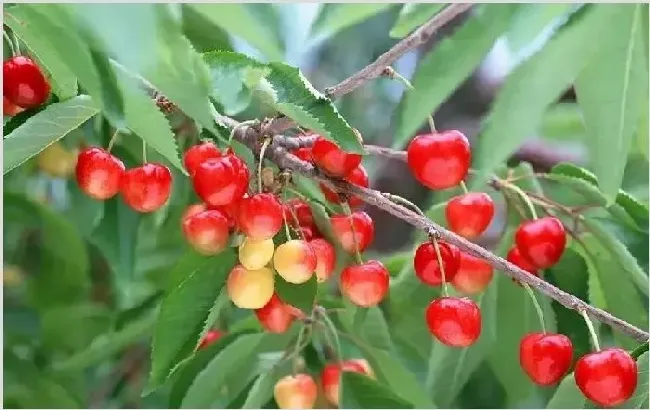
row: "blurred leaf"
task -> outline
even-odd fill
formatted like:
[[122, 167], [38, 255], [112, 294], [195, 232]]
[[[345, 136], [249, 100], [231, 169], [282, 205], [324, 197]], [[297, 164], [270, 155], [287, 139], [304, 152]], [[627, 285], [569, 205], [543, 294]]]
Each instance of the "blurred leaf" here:
[[589, 136], [588, 146], [592, 165], [599, 180], [599, 184], [609, 203], [614, 201], [621, 185], [632, 138], [638, 125], [643, 101], [648, 99], [648, 73], [644, 63], [643, 44], [641, 25], [642, 4], [622, 6], [605, 6], [617, 11], [608, 19], [607, 30], [603, 37], [604, 41], [599, 42], [599, 51], [577, 77], [575, 87], [578, 102], [582, 110]]
[[201, 339], [206, 319], [225, 282], [227, 274], [235, 264], [236, 256], [231, 248], [214, 257], [205, 257], [192, 253], [186, 254], [174, 267], [170, 276], [170, 283], [159, 312], [153, 339], [151, 372], [147, 391], [153, 390], [166, 380], [173, 369], [193, 352]]
[[400, 409], [410, 409], [415, 408], [414, 405], [395, 394], [386, 386], [381, 384], [365, 375], [351, 372], [342, 372], [341, 377], [341, 392], [340, 407], [352, 409], [366, 409], [370, 408], [377, 409], [387, 409], [391, 408]]
[[394, 5], [387, 3], [323, 3], [321, 7], [318, 15], [312, 26], [311, 31], [312, 36], [317, 36], [321, 35], [332, 36], [346, 28], [360, 23]]
[[56, 349], [61, 349], [67, 352], [71, 352], [83, 349], [91, 343], [93, 339], [103, 332], [107, 331], [110, 325], [110, 321], [109, 310], [103, 306], [84, 302], [84, 303], [51, 308], [41, 314], [42, 341], [48, 347]]
[[244, 403], [241, 407], [243, 409], [261, 409], [263, 405], [273, 398], [274, 391], [274, 387], [278, 379], [278, 374], [272, 370], [268, 372], [260, 375], [255, 381], [248, 393]]
[[648, 161], [648, 155], [650, 151], [649, 146], [649, 125], [648, 102], [647, 100], [643, 102], [642, 116], [641, 114], [635, 142], [633, 146], [633, 152], [638, 152], [642, 154]]
[[395, 277], [406, 265], [412, 263], [413, 257], [413, 253], [409, 251], [405, 251], [403, 252], [395, 253], [385, 257], [381, 259], [381, 261], [389, 272], [391, 277]]
[[99, 112], [97, 105], [86, 95], [81, 95], [61, 103], [52, 104], [30, 118], [23, 124], [4, 137], [3, 144], [3, 174], [7, 173], [42, 151], [48, 146], [62, 138]]
[[275, 291], [282, 301], [295, 307], [303, 311], [307, 316], [311, 313], [316, 295], [317, 285], [316, 275], [314, 273], [311, 278], [306, 282], [301, 284], [293, 284], [286, 281], [279, 275], [275, 275]]
[[649, 353], [647, 352], [640, 356], [637, 360], [638, 374], [638, 378], [636, 390], [634, 394], [624, 405], [627, 408], [643, 409], [648, 408], [649, 386], [648, 376], [649, 372]]
[[[350, 333], [354, 334], [366, 343], [376, 348], [388, 351], [392, 349], [392, 344], [388, 325], [380, 308], [379, 307], [365, 308], [358, 307], [347, 301], [345, 303], [345, 310], [339, 313], [339, 318]], [[356, 323], [360, 314], [364, 315], [361, 324]]]
[[405, 94], [398, 113], [398, 124], [392, 146], [397, 149], [401, 149], [427, 119], [471, 74], [491, 49], [494, 43], [508, 27], [518, 5], [495, 5], [478, 6], [464, 24], [451, 35], [443, 40], [420, 61], [412, 80], [415, 89]]
[[395, 38], [401, 38], [405, 37], [417, 28], [425, 23], [440, 11], [445, 5], [444, 3], [405, 3], [402, 7], [397, 20], [389, 33], [390, 37]]
[[553, 23], [565, 17], [575, 9], [577, 5], [571, 4], [546, 4], [538, 3], [536, 4], [527, 4], [522, 7], [513, 20], [511, 27], [508, 31], [507, 38], [510, 49], [516, 53], [528, 46], [542, 34]]
[[555, 393], [547, 405], [547, 409], [577, 409], [586, 408], [587, 400], [578, 388], [575, 382], [574, 373], [571, 373], [562, 380]]
[[200, 52], [205, 52], [215, 50], [231, 51], [230, 40], [228, 34], [222, 29], [214, 24], [204, 15], [200, 13], [189, 4], [182, 4], [182, 25], [184, 34], [196, 49]]
[[[582, 141], [586, 136], [586, 132], [584, 123], [579, 105], [574, 103], [558, 103], [548, 108], [543, 117], [539, 132], [541, 137], [548, 139], [567, 141]], [[537, 3], [538, 6], [543, 4]]]

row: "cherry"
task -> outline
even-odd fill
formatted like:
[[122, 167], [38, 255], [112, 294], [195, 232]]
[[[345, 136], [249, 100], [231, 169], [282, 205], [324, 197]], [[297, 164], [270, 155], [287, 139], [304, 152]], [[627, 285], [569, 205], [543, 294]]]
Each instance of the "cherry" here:
[[426, 321], [430, 332], [441, 342], [446, 345], [454, 347], [466, 347], [471, 345], [479, 338], [481, 331], [481, 313], [479, 308], [474, 301], [468, 298], [446, 297], [442, 297], [432, 301], [426, 310]]
[[191, 147], [186, 151], [183, 157], [184, 165], [191, 177], [193, 177], [201, 163], [208, 159], [221, 157], [221, 152], [214, 143], [206, 141]]
[[292, 306], [286, 304], [274, 293], [268, 303], [261, 308], [254, 311], [260, 323], [265, 330], [271, 333], [283, 333], [287, 331], [295, 319], [296, 317], [293, 312]]
[[330, 220], [334, 236], [336, 237], [345, 251], [352, 254], [356, 252], [358, 245], [358, 251], [363, 252], [374, 239], [374, 225], [372, 220], [368, 214], [364, 212], [354, 212], [351, 216], [343, 215], [334, 215], [330, 217]]
[[[283, 205], [284, 216], [290, 225], [295, 228], [299, 228], [300, 226], [309, 227], [315, 227], [312, 211], [309, 205], [304, 200], [297, 198], [292, 198], [285, 202]], [[297, 224], [295, 223], [297, 218]]]
[[525, 221], [520, 225], [515, 234], [515, 242], [522, 256], [538, 268], [544, 269], [553, 266], [561, 257], [566, 245], [566, 237], [565, 230], [561, 221], [557, 218], [548, 216], [534, 220]]
[[67, 150], [62, 143], [57, 141], [47, 147], [38, 155], [37, 160], [39, 168], [41, 171], [50, 176], [56, 178], [67, 178], [74, 172], [76, 165], [78, 154], [77, 150], [73, 151]]
[[316, 273], [318, 282], [324, 282], [330, 278], [335, 269], [336, 255], [335, 248], [326, 240], [322, 238], [316, 238], [308, 242], [316, 254], [317, 262], [315, 271]]
[[14, 104], [5, 97], [3, 95], [3, 116], [14, 116], [24, 111], [24, 108], [20, 107], [19, 106]]
[[561, 334], [541, 333], [537, 332], [535, 333], [529, 333], [521, 339], [519, 354], [519, 361], [524, 371], [536, 384], [544, 386], [551, 385], [559, 382], [569, 369], [572, 363], [573, 351], [571, 340], [566, 336]]
[[382, 263], [376, 260], [372, 260], [359, 265], [352, 265], [347, 267], [341, 272], [340, 283], [341, 292], [348, 297], [353, 304], [366, 308], [375, 306], [382, 301], [388, 292], [390, 275]]
[[160, 208], [169, 199], [171, 192], [172, 177], [171, 173], [167, 167], [161, 164], [155, 163], [146, 163], [139, 167], [133, 168], [128, 170], [123, 173], [120, 183], [120, 191], [125, 202], [136, 211], [145, 213], [154, 211]]
[[232, 301], [237, 307], [245, 309], [258, 309], [264, 307], [272, 297], [274, 293], [274, 274], [272, 270], [267, 268], [262, 268], [258, 270], [248, 270], [240, 265], [236, 265], [231, 271], [227, 279], [226, 287], [228, 295]]
[[238, 210], [242, 199], [246, 198], [248, 194], [244, 194], [242, 198], [234, 201], [229, 204], [220, 206], [214, 206], [208, 205], [206, 208], [220, 211], [227, 219], [229, 223], [229, 226], [231, 229], [238, 228], [237, 219]]
[[279, 380], [274, 387], [274, 397], [279, 409], [313, 409], [317, 398], [317, 385], [310, 375], [300, 373], [295, 375], [288, 375]]
[[120, 189], [120, 182], [125, 169], [124, 163], [108, 152], [101, 148], [95, 147], [91, 147], [81, 152], [78, 157], [75, 171], [78, 184], [81, 190], [92, 198], [99, 200], [106, 200], [116, 195]]
[[495, 211], [493, 200], [485, 193], [473, 192], [455, 197], [448, 202], [445, 209], [446, 220], [450, 229], [454, 232], [468, 239], [473, 239], [479, 236], [486, 230], [493, 218]]
[[50, 85], [39, 67], [31, 58], [24, 56], [15, 56], [3, 62], [3, 96], [16, 105], [23, 108], [34, 108], [44, 103], [48, 98], [50, 91]]
[[[438, 286], [442, 284], [442, 274], [435, 249], [434, 245], [429, 241], [421, 244], [416, 250], [414, 260], [414, 269], [417, 277], [424, 283], [431, 286]], [[438, 241], [439, 248], [444, 269], [446, 282], [451, 282], [457, 273], [460, 263], [460, 250], [455, 246], [442, 241]]]
[[[346, 176], [344, 180], [352, 184], [367, 188], [369, 184], [368, 174], [363, 166], [359, 165]], [[326, 199], [333, 203], [340, 204], [345, 200], [337, 193], [329, 188], [321, 182], [320, 187]], [[355, 196], [349, 196], [347, 200], [350, 207], [357, 207], [363, 204], [363, 201], [359, 198]]]
[[[539, 273], [536, 267], [533, 265], [526, 259], [522, 256], [518, 248], [516, 247], [511, 248], [506, 256], [506, 260], [523, 270], [524, 270], [533, 275], [539, 277]], [[520, 285], [519, 281], [513, 278], [514, 282]]]
[[276, 235], [282, 228], [283, 220], [283, 210], [282, 206], [274, 194], [267, 193], [259, 193], [243, 199], [239, 204], [237, 216], [237, 222], [240, 229], [245, 235], [255, 241], [259, 241], [269, 239]]
[[242, 198], [247, 190], [249, 181], [249, 175], [247, 166], [240, 158], [233, 154], [229, 154], [218, 158], [211, 158], [204, 161], [199, 165], [194, 175], [193, 182], [194, 188], [197, 194], [204, 202], [210, 206], [222, 206], [230, 204]]
[[229, 237], [229, 223], [227, 218], [220, 212], [216, 210], [204, 210], [193, 214], [183, 220], [182, 227], [185, 238], [198, 253], [205, 255], [214, 255], [220, 252], [227, 246]]
[[196, 204], [192, 204], [186, 207], [186, 208], [181, 217], [181, 227], [185, 220], [194, 215], [198, 214], [198, 213], [206, 210], [206, 206], [204, 204], [198, 203]]
[[321, 375], [321, 380], [326, 398], [329, 402], [335, 406], [339, 406], [339, 389], [341, 376], [341, 372], [353, 372], [365, 375], [374, 379], [374, 374], [367, 361], [362, 359], [352, 359], [350, 360], [346, 360], [339, 363], [328, 363], [323, 369]]
[[273, 257], [275, 250], [273, 239], [269, 239], [261, 241], [254, 241], [246, 237], [238, 249], [239, 261], [246, 269], [253, 270], [257, 270], [267, 266]]
[[209, 330], [202, 339], [198, 347], [200, 349], [205, 348], [219, 340], [223, 335], [222, 331], [216, 330]]
[[318, 137], [313, 144], [311, 152], [313, 160], [317, 166], [330, 176], [340, 178], [344, 178], [360, 165], [363, 156], [358, 154], [348, 153], [344, 151], [335, 143], [322, 137]]
[[458, 185], [466, 176], [468, 172], [471, 158], [470, 146], [468, 140], [460, 131], [452, 130], [443, 132], [419, 135], [412, 140], [407, 149], [407, 159], [409, 167], [417, 180], [425, 186], [431, 189], [438, 190], [449, 188]]
[[278, 274], [289, 283], [298, 284], [306, 282], [312, 277], [317, 265], [317, 260], [315, 252], [306, 241], [300, 240], [290, 240], [276, 248], [273, 258], [274, 267]]
[[609, 348], [583, 356], [577, 362], [574, 374], [576, 384], [585, 396], [598, 405], [612, 407], [622, 404], [632, 396], [637, 386], [637, 365], [631, 355], [621, 348]]
[[482, 292], [489, 284], [493, 276], [493, 269], [491, 265], [484, 260], [463, 252], [461, 252], [459, 266], [457, 272], [451, 282], [455, 289], [465, 294], [476, 294]]
[[312, 153], [310, 148], [303, 147], [303, 148], [294, 149], [291, 153], [300, 159], [307, 162], [311, 163], [312, 161]]

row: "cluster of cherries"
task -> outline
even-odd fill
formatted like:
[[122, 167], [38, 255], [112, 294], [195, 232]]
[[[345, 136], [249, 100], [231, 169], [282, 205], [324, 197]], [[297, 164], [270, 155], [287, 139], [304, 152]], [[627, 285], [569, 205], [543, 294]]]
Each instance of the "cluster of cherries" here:
[[3, 62], [3, 116], [13, 116], [27, 109], [35, 108], [46, 102], [50, 93], [50, 85], [40, 68], [32, 59], [26, 56], [14, 56]]
[[[407, 149], [408, 164], [415, 178], [424, 185], [435, 190], [450, 188], [460, 184], [468, 174], [471, 156], [469, 144], [465, 136], [456, 130], [416, 136]], [[414, 259], [415, 273], [422, 282], [431, 286], [441, 286], [447, 280], [460, 292], [470, 294], [482, 291], [489, 283], [493, 274], [492, 268], [486, 261], [462, 252], [455, 246], [433, 238], [417, 247]], [[637, 386], [637, 364], [628, 352], [618, 348], [609, 348], [585, 355], [577, 361], [574, 374], [576, 383], [585, 396], [599, 405], [616, 406], [630, 398]], [[514, 245], [507, 254], [508, 261], [535, 276], [539, 276], [539, 270], [549, 268], [558, 262], [566, 246], [566, 234], [562, 222], [553, 216], [523, 221], [515, 232]], [[541, 332], [526, 334], [521, 341], [519, 355], [521, 365], [526, 374], [537, 384], [546, 386], [558, 383], [569, 370], [573, 359], [573, 348], [570, 340], [566, 335]], [[471, 299], [446, 296], [433, 300], [426, 310], [426, 320], [431, 333], [444, 344], [453, 347], [466, 347], [477, 341], [481, 331], [481, 316], [479, 307]], [[475, 239], [486, 230], [494, 215], [494, 203], [487, 194], [471, 192], [456, 197], [449, 201], [445, 210], [447, 224], [452, 231], [468, 239]]]

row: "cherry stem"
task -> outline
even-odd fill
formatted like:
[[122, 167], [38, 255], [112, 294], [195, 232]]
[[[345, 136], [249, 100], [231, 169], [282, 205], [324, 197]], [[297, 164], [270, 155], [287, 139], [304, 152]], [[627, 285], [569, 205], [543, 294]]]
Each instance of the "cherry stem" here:
[[589, 330], [591, 336], [592, 342], [596, 351], [600, 351], [600, 346], [597, 335], [593, 323], [585, 310], [581, 310], [580, 313], [584, 319], [585, 322]]
[[[285, 228], [286, 235], [288, 240], [291, 240], [291, 238], [289, 226], [286, 216], [286, 211], [285, 213], [283, 208], [283, 217]], [[286, 188], [283, 195], [283, 203], [286, 204], [287, 200], [287, 193]], [[289, 209], [293, 217], [293, 211], [291, 207], [284, 207], [285, 209]], [[297, 223], [297, 217], [294, 218], [296, 222]], [[304, 241], [304, 237], [302, 234], [301, 236]]]
[[460, 181], [460, 185], [464, 193], [464, 194], [468, 194], [469, 192], [469, 191], [464, 181]]
[[428, 119], [429, 126], [431, 133], [435, 133], [437, 132], [434, 121], [433, 117], [430, 115], [427, 117]]
[[441, 273], [443, 292], [444, 296], [449, 296], [448, 288], [443, 262], [439, 245], [436, 238], [432, 235], [430, 238], [435, 250], [437, 258]]
[[511, 190], [517, 194], [522, 200], [525, 204], [529, 211], [533, 220], [537, 218], [537, 214], [533, 204], [532, 203], [529, 196], [525, 193], [522, 189], [515, 185], [510, 183], [506, 183], [505, 186], [506, 188]]
[[[295, 359], [302, 349], [304, 349], [309, 342], [309, 333], [312, 328], [308, 325], [304, 325], [300, 330], [293, 349], [286, 357], [285, 360]], [[292, 367], [293, 374], [297, 373], [297, 361], [293, 360], [293, 369]]]
[[12, 40], [7, 33], [6, 30], [3, 30], [3, 36], [4, 38], [7, 42], [12, 55], [12, 57], [14, 57], [18, 55], [14, 44]]
[[107, 149], [108, 152], [111, 152], [113, 146], [116, 140], [119, 133], [119, 130], [116, 129], [111, 138], [109, 141]]
[[522, 285], [527, 292], [530, 297], [533, 304], [535, 308], [540, 322], [541, 328], [543, 333], [546, 333], [546, 330], [544, 318], [543, 311], [532, 289], [528, 284], [524, 283], [522, 283]]
[[355, 246], [355, 256], [356, 260], [359, 265], [363, 264], [363, 260], [360, 253], [356, 234], [352, 218], [352, 212], [348, 202], [343, 201], [341, 205], [342, 205], [345, 214], [348, 216]]
[[146, 142], [143, 138], [142, 141], [142, 151], [143, 163], [147, 163], [147, 149]]
[[329, 317], [326, 312], [323, 312], [321, 316], [324, 322], [316, 321], [320, 324], [325, 327], [325, 337], [328, 344], [333, 347], [335, 354], [335, 361], [340, 362], [342, 358], [341, 351], [341, 347], [337, 337], [333, 337], [333, 343], [330, 335], [336, 336], [337, 332], [334, 324]]
[[382, 193], [383, 196], [394, 202], [405, 206], [410, 208], [420, 215], [424, 217], [426, 217], [425, 213], [416, 205], [410, 201], [400, 196], [389, 193]]
[[393, 79], [397, 80], [403, 84], [405, 85], [408, 90], [413, 90], [415, 89], [408, 79], [407, 79], [401, 75], [391, 67], [389, 66], [384, 69], [384, 70], [383, 74], [391, 79]]
[[258, 188], [260, 193], [264, 192], [263, 191], [262, 175], [263, 161], [266, 149], [270, 144], [272, 139], [268, 138], [266, 139], [265, 139], [260, 150], [260, 153], [258, 165]]

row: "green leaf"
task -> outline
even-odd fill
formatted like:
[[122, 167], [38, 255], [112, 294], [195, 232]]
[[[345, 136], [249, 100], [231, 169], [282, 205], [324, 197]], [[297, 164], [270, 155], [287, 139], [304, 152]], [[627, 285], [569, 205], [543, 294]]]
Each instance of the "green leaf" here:
[[558, 387], [546, 408], [551, 409], [577, 409], [586, 408], [587, 400], [578, 388], [575, 382], [574, 373], [571, 373], [565, 377]]
[[274, 371], [270, 371], [261, 375], [256, 379], [249, 392], [244, 403], [241, 408], [244, 409], [261, 409], [273, 396], [274, 386], [278, 379], [278, 374]]
[[308, 315], [311, 313], [316, 295], [317, 291], [317, 280], [315, 272], [307, 282], [300, 284], [293, 284], [286, 281], [279, 275], [275, 275], [275, 291], [282, 301], [295, 307], [301, 310]]
[[393, 4], [387, 3], [323, 3], [319, 13], [312, 26], [311, 31], [312, 36], [325, 36], [330, 37], [347, 28], [360, 23], [365, 20], [393, 6]]
[[96, 304], [83, 302], [76, 304], [50, 308], [42, 313], [40, 318], [42, 333], [42, 341], [44, 345], [50, 348], [62, 350], [69, 353], [81, 350], [90, 344], [99, 334], [107, 331], [111, 323], [110, 311], [106, 307]]
[[515, 5], [483, 5], [478, 7], [465, 23], [451, 35], [442, 40], [437, 46], [420, 61], [412, 80], [414, 89], [406, 93], [399, 108], [397, 129], [392, 148], [400, 149], [438, 107], [467, 79], [491, 49], [494, 43], [508, 27], [512, 17], [519, 6]]
[[520, 52], [538, 38], [547, 28], [563, 18], [568, 14], [576, 10], [576, 5], [572, 4], [546, 3], [548, 4], [538, 3], [536, 4], [527, 4], [523, 6], [514, 18], [511, 26], [507, 34], [508, 45], [511, 50], [517, 53]]
[[5, 174], [39, 153], [51, 144], [62, 138], [99, 112], [97, 105], [86, 95], [81, 95], [64, 102], [52, 104], [32, 117], [5, 137], [3, 143], [3, 174]]
[[649, 386], [649, 353], [647, 352], [640, 356], [637, 360], [638, 374], [638, 378], [636, 390], [634, 394], [622, 407], [629, 408], [643, 409], [648, 408]]
[[392, 409], [411, 409], [416, 407], [410, 403], [394, 393], [387, 387], [364, 375], [352, 372], [343, 372], [341, 376], [341, 394], [340, 407], [348, 409]]
[[601, 33], [603, 40], [599, 42], [599, 51], [582, 71], [576, 80], [575, 87], [578, 102], [581, 107], [589, 136], [588, 147], [590, 151], [590, 158], [601, 188], [609, 203], [614, 202], [623, 179], [623, 175], [632, 140], [638, 125], [644, 100], [648, 100], [648, 74], [644, 61], [644, 51], [643, 37], [648, 33], [643, 33], [641, 27], [641, 13], [645, 6], [641, 4], [623, 6], [613, 5], [606, 6], [616, 11], [608, 21], [605, 33]]
[[[346, 301], [344, 311], [339, 313], [339, 318], [347, 328], [349, 332], [354, 334], [366, 343], [376, 348], [389, 351], [393, 348], [388, 325], [380, 308], [376, 307], [368, 308], [355, 307], [352, 303]], [[359, 319], [359, 314], [363, 315], [361, 324], [357, 323]]]
[[440, 11], [445, 5], [444, 3], [405, 3], [401, 8], [400, 13], [396, 22], [390, 31], [389, 36], [393, 38], [403, 38], [420, 26], [425, 23]]
[[170, 284], [161, 306], [154, 334], [152, 349], [152, 363], [148, 390], [152, 390], [164, 382], [175, 367], [190, 355], [199, 343], [205, 323], [214, 304], [225, 282], [227, 274], [235, 264], [236, 256], [232, 249], [227, 249], [216, 257], [205, 257], [192, 253], [186, 254], [176, 265], [170, 275]]
[[200, 52], [205, 52], [213, 50], [231, 50], [230, 38], [226, 32], [214, 24], [202, 14], [197, 11], [188, 4], [182, 4], [182, 25], [184, 34], [196, 49]]
[[267, 64], [271, 70], [267, 77], [261, 81], [260, 86], [269, 102], [274, 108], [303, 126], [310, 129], [339, 144], [342, 149], [350, 152], [362, 154], [366, 152], [351, 126], [340, 114], [331, 101], [312, 86], [298, 69], [283, 63], [276, 62]]

